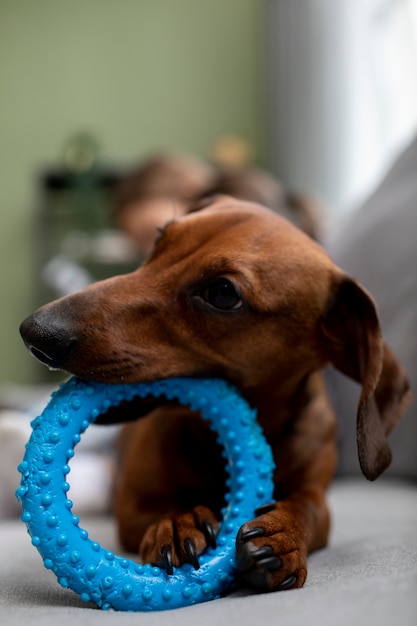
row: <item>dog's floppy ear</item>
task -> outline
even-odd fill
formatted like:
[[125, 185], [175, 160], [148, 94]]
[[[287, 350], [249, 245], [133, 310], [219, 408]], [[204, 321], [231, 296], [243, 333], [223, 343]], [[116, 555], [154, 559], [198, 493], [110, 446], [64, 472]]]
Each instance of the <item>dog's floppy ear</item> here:
[[331, 298], [323, 320], [322, 328], [325, 338], [327, 356], [336, 368], [351, 378], [362, 384], [357, 416], [357, 436], [359, 459], [362, 471], [369, 480], [374, 480], [388, 467], [392, 459], [392, 454], [386, 439], [410, 402], [411, 394], [405, 372], [382, 338], [381, 330], [374, 302], [369, 294], [356, 282], [344, 274], [338, 281]]

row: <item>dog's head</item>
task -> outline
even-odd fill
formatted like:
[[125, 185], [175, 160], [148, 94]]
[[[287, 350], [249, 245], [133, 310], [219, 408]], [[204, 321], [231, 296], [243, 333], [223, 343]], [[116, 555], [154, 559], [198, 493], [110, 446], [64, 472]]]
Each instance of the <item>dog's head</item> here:
[[374, 302], [362, 287], [336, 267], [321, 247], [283, 218], [257, 205], [224, 197], [202, 210], [166, 225], [147, 262], [134, 273], [95, 283], [81, 291], [44, 306], [22, 323], [21, 333], [31, 353], [50, 367], [63, 369], [80, 377], [108, 382], [138, 382], [173, 376], [222, 376], [235, 383], [251, 400], [268, 393], [278, 403], [289, 403], [309, 374], [329, 363], [363, 384], [358, 413], [358, 441], [361, 466], [366, 476], [373, 479], [389, 464], [391, 455], [386, 439], [404, 409], [409, 393], [405, 373], [383, 341]]

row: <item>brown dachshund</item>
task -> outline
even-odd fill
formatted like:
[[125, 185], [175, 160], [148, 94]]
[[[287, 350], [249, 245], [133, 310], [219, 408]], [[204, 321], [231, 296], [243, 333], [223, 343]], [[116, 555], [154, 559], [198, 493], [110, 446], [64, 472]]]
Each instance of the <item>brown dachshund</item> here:
[[[244, 579], [257, 589], [268, 590], [301, 587], [307, 576], [307, 553], [327, 545], [330, 518], [325, 494], [336, 464], [335, 418], [327, 398], [321, 370], [329, 363], [363, 385], [357, 414], [357, 436], [360, 465], [367, 479], [374, 480], [392, 460], [387, 438], [407, 405], [410, 394], [405, 373], [383, 341], [374, 303], [366, 291], [334, 264], [320, 246], [285, 219], [258, 205], [224, 196], [207, 207], [166, 225], [148, 261], [135, 272], [93, 284], [84, 290], [44, 306], [23, 322], [20, 333], [31, 352], [50, 367], [60, 368], [80, 377], [110, 383], [134, 383], [176, 376], [222, 377], [232, 382], [258, 412], [258, 418], [276, 457], [275, 503], [260, 509], [239, 531], [236, 544], [237, 565]], [[121, 442], [122, 456], [116, 494], [116, 511], [122, 545], [170, 572], [180, 563], [189, 562], [198, 568], [197, 555], [208, 545], [214, 545], [219, 512], [223, 504], [224, 468], [214, 436], [199, 416], [178, 405], [159, 406], [162, 400], [118, 408], [102, 418], [101, 422], [127, 420], [148, 413], [145, 418], [127, 425]]]

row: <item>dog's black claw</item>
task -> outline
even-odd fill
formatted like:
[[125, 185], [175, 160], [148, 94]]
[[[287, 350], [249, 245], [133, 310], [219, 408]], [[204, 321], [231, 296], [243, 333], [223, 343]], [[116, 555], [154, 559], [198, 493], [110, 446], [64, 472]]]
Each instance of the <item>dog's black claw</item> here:
[[248, 544], [246, 549], [249, 549], [251, 557], [257, 561], [262, 559], [267, 556], [271, 555], [272, 551], [273, 551], [271, 546], [267, 545], [261, 547], [257, 549], [251, 549], [252, 545], [255, 545], [253, 544]]
[[237, 551], [236, 558], [237, 566], [242, 572], [250, 570], [254, 568], [263, 568], [269, 571], [273, 569], [278, 569], [282, 564], [281, 560], [277, 557], [273, 557], [273, 548], [268, 545], [262, 546], [258, 548], [251, 542], [243, 544], [240, 550]]
[[201, 525], [201, 529], [203, 533], [206, 540], [207, 546], [214, 549], [217, 547], [217, 544], [215, 532], [213, 526], [208, 520], [204, 520]]
[[257, 538], [261, 537], [265, 535], [265, 529], [258, 527], [248, 530], [244, 530], [245, 526], [242, 526], [238, 533], [236, 541], [238, 542], [245, 541], [249, 541], [250, 539]]
[[192, 539], [188, 538], [184, 542], [184, 547], [187, 557], [188, 562], [193, 566], [196, 571], [201, 567], [198, 561], [198, 557], [196, 547]]
[[275, 556], [270, 556], [263, 559], [257, 561], [257, 566], [266, 570], [271, 571], [279, 569], [282, 565], [282, 562], [280, 558]]
[[162, 567], [164, 568], [168, 575], [173, 575], [174, 571], [173, 570], [172, 555], [172, 551], [170, 546], [163, 546], [161, 550]]
[[290, 589], [295, 584], [297, 579], [296, 575], [292, 575], [282, 582], [277, 589], [277, 591], [282, 591]]
[[261, 506], [257, 508], [254, 512], [256, 516], [259, 516], [270, 512], [276, 508], [276, 504], [274, 501], [273, 503], [269, 503]]

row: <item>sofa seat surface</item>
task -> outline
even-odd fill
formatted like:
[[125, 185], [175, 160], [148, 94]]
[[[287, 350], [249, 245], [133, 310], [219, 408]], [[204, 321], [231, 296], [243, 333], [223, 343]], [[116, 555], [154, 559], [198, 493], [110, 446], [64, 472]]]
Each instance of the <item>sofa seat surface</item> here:
[[[44, 568], [39, 554], [32, 546], [23, 524], [17, 520], [0, 522], [0, 623], [4, 626], [36, 625], [41, 626], [64, 626], [75, 623], [96, 624], [175, 625], [197, 624], [201, 626], [246, 625], [275, 623], [284, 626], [315, 624], [337, 626], [381, 626], [388, 625], [415, 626], [417, 622], [417, 484], [398, 481], [379, 481], [373, 485], [360, 478], [335, 482], [329, 496], [333, 517], [333, 528], [329, 547], [310, 556], [308, 581], [303, 589], [270, 594], [255, 594], [245, 589], [239, 589], [218, 600], [177, 610], [149, 613], [130, 613], [104, 612], [89, 604], [84, 604], [73, 591], [62, 589], [52, 573]], [[80, 521], [90, 536], [112, 550], [118, 551], [115, 530], [111, 519], [87, 518]]]

